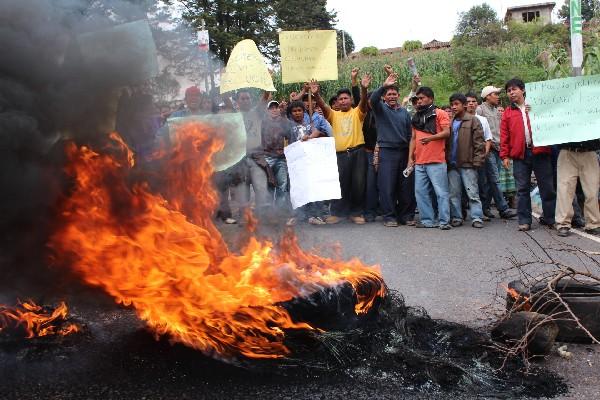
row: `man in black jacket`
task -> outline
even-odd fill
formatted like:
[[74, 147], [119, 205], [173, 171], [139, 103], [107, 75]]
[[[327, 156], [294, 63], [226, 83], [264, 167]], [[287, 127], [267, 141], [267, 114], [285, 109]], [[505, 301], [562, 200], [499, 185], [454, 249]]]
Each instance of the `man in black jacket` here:
[[379, 148], [378, 173], [378, 184], [381, 208], [383, 213], [384, 225], [392, 228], [401, 224], [413, 224], [416, 205], [414, 194], [414, 177], [411, 173], [407, 178], [403, 174], [403, 170], [407, 168], [409, 146], [412, 135], [411, 118], [407, 110], [400, 106], [398, 88], [396, 84], [398, 74], [393, 73], [388, 76], [383, 85], [371, 95], [370, 102], [377, 126], [377, 144]]

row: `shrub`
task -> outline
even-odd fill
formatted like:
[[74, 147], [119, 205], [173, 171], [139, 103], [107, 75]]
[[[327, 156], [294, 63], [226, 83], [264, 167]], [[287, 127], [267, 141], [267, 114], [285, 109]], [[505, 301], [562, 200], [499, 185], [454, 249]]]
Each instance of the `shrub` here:
[[379, 50], [374, 46], [367, 46], [369, 47], [365, 47], [360, 50], [360, 53], [365, 56], [375, 56], [379, 55]]
[[403, 51], [412, 51], [417, 50], [422, 48], [423, 46], [422, 42], [418, 40], [407, 40], [409, 41], [405, 41], [402, 47]]

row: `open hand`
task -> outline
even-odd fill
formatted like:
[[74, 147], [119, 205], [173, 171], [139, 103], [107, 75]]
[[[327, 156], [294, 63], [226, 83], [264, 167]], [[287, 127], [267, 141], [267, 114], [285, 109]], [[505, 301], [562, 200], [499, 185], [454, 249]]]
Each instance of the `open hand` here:
[[314, 80], [311, 80], [309, 84], [310, 90], [310, 91], [313, 95], [317, 95], [319, 93], [320, 87], [317, 81], [313, 79]]
[[398, 78], [398, 74], [394, 73], [393, 73], [389, 75], [384, 82], [383, 86], [386, 87], [392, 86], [396, 84]]
[[367, 89], [369, 86], [371, 82], [372, 78], [370, 74], [368, 73], [364, 75], [363, 76], [361, 80], [361, 87], [365, 89]]
[[388, 76], [394, 73], [393, 67], [391, 65], [387, 64], [383, 66], [383, 68], [385, 72], [386, 72]]

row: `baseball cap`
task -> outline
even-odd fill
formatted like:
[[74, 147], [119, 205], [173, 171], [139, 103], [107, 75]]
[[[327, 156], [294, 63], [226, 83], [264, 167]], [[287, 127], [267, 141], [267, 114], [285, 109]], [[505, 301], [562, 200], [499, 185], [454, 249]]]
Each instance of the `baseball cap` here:
[[487, 86], [483, 88], [481, 94], [481, 98], [484, 99], [489, 95], [492, 93], [499, 93], [503, 90], [502, 89], [492, 86]]

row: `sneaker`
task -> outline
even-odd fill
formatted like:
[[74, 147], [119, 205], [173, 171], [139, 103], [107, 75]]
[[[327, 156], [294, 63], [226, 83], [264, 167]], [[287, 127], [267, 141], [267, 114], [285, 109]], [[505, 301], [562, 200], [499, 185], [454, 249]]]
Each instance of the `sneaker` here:
[[366, 223], [365, 219], [361, 216], [351, 216], [350, 219], [353, 223], [360, 225], [361, 225]]
[[473, 228], [483, 228], [484, 226], [483, 222], [477, 220], [473, 222], [472, 225]]
[[452, 227], [448, 224], [443, 224], [445, 225], [440, 225], [439, 229], [442, 230], [450, 230]]
[[597, 228], [585, 229], [585, 231], [586, 233], [594, 235], [600, 235], [600, 227], [595, 227]]
[[420, 222], [419, 222], [415, 224], [415, 227], [418, 228], [435, 228], [435, 226], [431, 225], [426, 225]]
[[338, 217], [333, 215], [329, 216], [328, 215], [325, 219], [326, 224], [336, 224], [340, 222], [342, 220]]
[[508, 209], [500, 213], [500, 217], [504, 219], [511, 219], [517, 216], [517, 212], [511, 209]]
[[485, 214], [482, 216], [482, 220], [486, 222], [487, 222], [491, 221], [491, 218], [485, 215]]
[[450, 224], [453, 227], [458, 227], [463, 225], [463, 221], [459, 219], [453, 219]]
[[538, 220], [540, 225], [543, 225], [549, 228], [553, 228], [554, 226], [554, 222], [551, 223], [546, 220], [542, 215]]
[[414, 220], [408, 220], [407, 222], [406, 220], [406, 225], [409, 226], [414, 226], [416, 225], [416, 221]]
[[529, 231], [531, 228], [530, 224], [519, 224], [518, 226], [518, 230], [521, 231]]
[[567, 227], [559, 227], [557, 231], [558, 236], [562, 237], [566, 237], [570, 235], [570, 229]]
[[229, 217], [228, 218], [224, 218], [222, 221], [226, 224], [236, 224], [237, 222], [237, 220], [233, 218]]
[[384, 221], [383, 224], [386, 227], [398, 227], [398, 222], [393, 220], [387, 220], [389, 221]]
[[326, 223], [321, 217], [317, 216], [318, 217], [311, 217], [308, 219], [308, 223], [312, 225], [325, 225]]
[[484, 216], [488, 217], [489, 218], [495, 218], [495, 216], [492, 212], [491, 210], [487, 209], [483, 211]]

